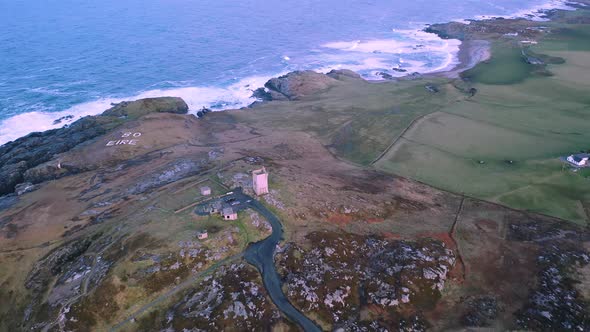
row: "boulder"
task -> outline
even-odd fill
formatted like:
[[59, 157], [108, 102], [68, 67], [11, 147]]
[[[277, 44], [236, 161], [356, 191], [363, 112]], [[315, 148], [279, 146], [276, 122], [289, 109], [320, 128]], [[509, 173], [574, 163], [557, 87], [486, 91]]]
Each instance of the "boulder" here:
[[[270, 101], [273, 99], [271, 94], [270, 91], [265, 88], [259, 88], [253, 91], [252, 97], [262, 101]], [[284, 96], [279, 94], [283, 99], [287, 99]]]
[[396, 78], [390, 74], [386, 72], [377, 72], [376, 75], [381, 77], [382, 79], [387, 80], [393, 80]]
[[0, 196], [5, 194], [14, 192], [16, 185], [23, 181], [23, 172], [27, 170], [27, 165], [25, 161], [20, 161], [20, 162], [13, 164], [6, 165], [0, 168]]
[[426, 84], [425, 87], [426, 90], [432, 93], [437, 93], [439, 92], [439, 88], [436, 85], [432, 84], [428, 83], [430, 84]]
[[358, 80], [362, 79], [361, 75], [351, 70], [345, 69], [341, 69], [337, 70], [332, 70], [326, 74], [328, 76], [337, 80], [343, 81], [350, 80]]
[[15, 188], [15, 191], [18, 196], [20, 196], [26, 193], [31, 192], [37, 189], [38, 189], [39, 185], [33, 185], [33, 184], [29, 182], [25, 182], [25, 183], [18, 184]]

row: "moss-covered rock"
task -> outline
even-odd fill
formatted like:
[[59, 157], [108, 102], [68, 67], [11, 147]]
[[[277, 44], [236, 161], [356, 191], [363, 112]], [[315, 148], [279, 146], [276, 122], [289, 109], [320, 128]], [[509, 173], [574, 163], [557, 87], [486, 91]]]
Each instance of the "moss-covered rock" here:
[[184, 100], [178, 97], [161, 97], [157, 98], [147, 98], [134, 101], [124, 101], [103, 112], [102, 116], [109, 116], [124, 117], [137, 118], [147, 114], [161, 112], [167, 113], [184, 114], [188, 113], [188, 106], [184, 101]]

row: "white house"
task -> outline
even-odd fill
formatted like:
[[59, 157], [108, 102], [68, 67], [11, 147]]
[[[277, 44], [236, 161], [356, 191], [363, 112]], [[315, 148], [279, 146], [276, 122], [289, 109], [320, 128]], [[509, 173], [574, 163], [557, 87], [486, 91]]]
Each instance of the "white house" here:
[[567, 157], [567, 161], [575, 165], [580, 166], [584, 166], [588, 165], [589, 160], [589, 156], [587, 155], [571, 155]]

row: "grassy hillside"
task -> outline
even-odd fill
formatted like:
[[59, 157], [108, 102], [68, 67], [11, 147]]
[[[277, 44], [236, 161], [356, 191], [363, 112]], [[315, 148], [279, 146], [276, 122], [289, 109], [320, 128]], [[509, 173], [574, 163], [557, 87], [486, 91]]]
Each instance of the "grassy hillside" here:
[[509, 38], [500, 39], [493, 46], [491, 60], [463, 74], [479, 92], [474, 96], [446, 106], [426, 118], [405, 134], [377, 165], [380, 169], [414, 178], [438, 187], [501, 203], [516, 208], [544, 213], [581, 223], [587, 223], [590, 204], [590, 181], [583, 172], [575, 172], [563, 168], [557, 157], [582, 150], [590, 149], [590, 83], [587, 79], [590, 75], [590, 27], [586, 25], [571, 25], [552, 22], [552, 31], [541, 42], [530, 49], [531, 53], [542, 55], [544, 59], [565, 59], [564, 64], [549, 64], [545, 69], [530, 65], [523, 60], [520, 45]]
[[[393, 138], [400, 134], [411, 122], [423, 115], [434, 112], [454, 101], [460, 93], [444, 79], [436, 78], [432, 79], [422, 79], [392, 83], [368, 83], [364, 81], [342, 82], [336, 87], [323, 93], [295, 102], [274, 102], [258, 106], [251, 113], [235, 113], [240, 122], [259, 124], [263, 123], [266, 127], [284, 130], [303, 131], [311, 133], [318, 138], [336, 154], [358, 164], [367, 165], [391, 144]], [[441, 90], [437, 93], [429, 92], [424, 86], [431, 83]]]

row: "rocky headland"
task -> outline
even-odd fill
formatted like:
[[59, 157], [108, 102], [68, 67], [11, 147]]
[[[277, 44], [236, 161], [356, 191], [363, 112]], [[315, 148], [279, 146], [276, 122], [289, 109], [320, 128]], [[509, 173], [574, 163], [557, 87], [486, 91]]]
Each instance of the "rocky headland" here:
[[101, 115], [84, 117], [65, 127], [38, 133], [34, 133], [5, 144], [0, 147], [0, 196], [16, 192], [16, 187], [25, 183], [36, 184], [80, 171], [79, 167], [56, 161], [49, 164], [43, 164], [59, 158], [59, 154], [66, 152], [88, 141], [106, 133], [124, 122], [152, 113], [163, 112], [167, 113], [184, 114], [188, 113], [188, 106], [181, 98], [173, 97], [143, 99], [130, 102], [122, 102], [105, 111]]
[[306, 96], [313, 95], [337, 85], [339, 81], [358, 80], [362, 80], [361, 75], [349, 70], [333, 70], [326, 74], [323, 74], [307, 70], [309, 71], [295, 71], [279, 77], [270, 79], [263, 88], [255, 90], [253, 96], [263, 101], [279, 101], [296, 100]]

